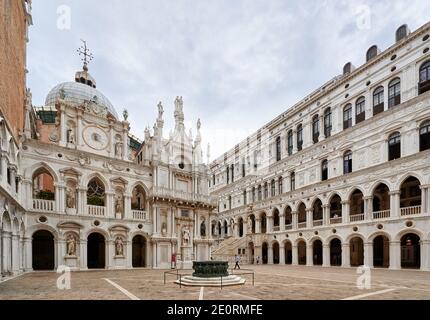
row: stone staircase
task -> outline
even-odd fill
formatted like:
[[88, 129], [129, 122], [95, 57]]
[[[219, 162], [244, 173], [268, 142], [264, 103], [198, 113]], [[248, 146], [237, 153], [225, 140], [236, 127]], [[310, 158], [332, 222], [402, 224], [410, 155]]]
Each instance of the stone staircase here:
[[[238, 253], [238, 249], [246, 249], [247, 242], [246, 237], [238, 238], [230, 237], [220, 242], [217, 247], [212, 250], [212, 256], [213, 260], [228, 261], [232, 264], [234, 261], [234, 256]], [[242, 260], [241, 258], [243, 264], [248, 260], [246, 254], [244, 257], [241, 253]]]

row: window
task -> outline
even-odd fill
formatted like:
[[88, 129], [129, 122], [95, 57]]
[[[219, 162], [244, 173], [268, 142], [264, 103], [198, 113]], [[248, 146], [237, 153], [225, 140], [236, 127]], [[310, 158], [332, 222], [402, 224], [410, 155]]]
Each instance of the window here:
[[230, 196], [228, 198], [229, 208], [231, 211], [232, 207], [232, 197]]
[[97, 178], [93, 178], [88, 184], [87, 189], [87, 203], [88, 205], [99, 206], [104, 206], [105, 204], [105, 188], [102, 182]]
[[344, 108], [343, 113], [343, 128], [346, 129], [352, 127], [352, 106], [351, 104], [347, 104]]
[[420, 71], [419, 80], [420, 78], [419, 85], [419, 94], [421, 94], [430, 90], [430, 60], [426, 62], [420, 67]]
[[324, 133], [325, 137], [329, 137], [331, 136], [332, 124], [331, 113], [331, 109], [329, 108], [325, 110], [324, 115]]
[[281, 159], [281, 138], [278, 136], [276, 139], [276, 161], [280, 161]]
[[255, 202], [256, 198], [256, 189], [254, 186], [252, 189], [252, 202]]
[[290, 190], [293, 191], [295, 190], [295, 172], [292, 172], [290, 178]]
[[231, 180], [233, 184], [234, 181], [234, 164], [232, 164], [231, 167]]
[[281, 177], [279, 177], [278, 182], [278, 193], [281, 194], [283, 193], [283, 178]]
[[301, 124], [297, 126], [297, 150], [300, 151], [302, 150], [303, 144], [303, 128]]
[[242, 162], [242, 177], [245, 177], [246, 173], [246, 167], [245, 160], [243, 157]]
[[312, 120], [312, 134], [313, 142], [316, 143], [319, 141], [319, 115], [315, 115]]
[[322, 181], [326, 181], [328, 178], [328, 160], [323, 160], [321, 166], [321, 179]]
[[243, 204], [246, 205], [247, 203], [247, 194], [246, 190], [244, 191], [243, 192]]
[[271, 196], [273, 197], [277, 194], [275, 193], [276, 187], [275, 180], [272, 180], [271, 183]]
[[388, 143], [388, 159], [389, 161], [397, 159], [401, 157], [401, 137], [399, 132], [395, 132], [389, 136]]
[[264, 197], [265, 199], [268, 198], [268, 184], [269, 183], [265, 182], [264, 187]]
[[261, 201], [262, 199], [262, 187], [260, 184], [258, 187], [258, 201]]
[[401, 96], [400, 79], [396, 78], [389, 83], [388, 92], [389, 95], [388, 100], [388, 108], [391, 108], [401, 103]]
[[216, 177], [214, 173], [213, 178], [213, 186], [215, 186], [216, 182]]
[[226, 172], [226, 179], [228, 185], [229, 183], [230, 175], [229, 171], [230, 171], [228, 166], [227, 165]]
[[287, 135], [288, 145], [288, 155], [292, 155], [293, 151], [293, 134], [292, 130], [290, 130]]
[[370, 61], [372, 59], [377, 56], [378, 52], [378, 47], [375, 45], [373, 45], [373, 46], [369, 48], [366, 54], [366, 62]]
[[381, 86], [376, 89], [375, 90], [373, 94], [373, 115], [375, 115], [384, 111], [384, 88]]
[[365, 99], [362, 95], [362, 97], [359, 97], [356, 102], [356, 124], [357, 124], [365, 120]]
[[350, 151], [346, 151], [348, 152], [345, 152], [343, 160], [344, 168], [344, 174], [347, 174], [352, 172], [352, 152]]
[[420, 127], [420, 151], [424, 151], [430, 149], [430, 121], [425, 121]]

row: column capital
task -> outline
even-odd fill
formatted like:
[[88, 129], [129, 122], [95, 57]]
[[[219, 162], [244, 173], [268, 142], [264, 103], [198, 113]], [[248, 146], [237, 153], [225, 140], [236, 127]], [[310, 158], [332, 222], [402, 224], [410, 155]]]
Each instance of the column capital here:
[[369, 195], [371, 196], [365, 196], [364, 195], [363, 200], [373, 200], [374, 196], [373, 198], [373, 195]]
[[345, 201], [341, 201], [342, 206], [343, 205], [350, 204], [350, 200], [343, 200]]
[[391, 196], [392, 195], [396, 195], [400, 194], [401, 191], [399, 190], [392, 190], [394, 191], [390, 191], [387, 193]]

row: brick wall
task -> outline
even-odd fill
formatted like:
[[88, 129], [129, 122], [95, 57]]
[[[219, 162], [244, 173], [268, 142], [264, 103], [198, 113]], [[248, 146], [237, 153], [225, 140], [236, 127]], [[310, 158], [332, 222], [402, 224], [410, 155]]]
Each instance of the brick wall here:
[[19, 131], [23, 130], [24, 121], [25, 99], [25, 74], [26, 30], [24, 0], [0, 0], [0, 110], [8, 125], [12, 131], [16, 140]]

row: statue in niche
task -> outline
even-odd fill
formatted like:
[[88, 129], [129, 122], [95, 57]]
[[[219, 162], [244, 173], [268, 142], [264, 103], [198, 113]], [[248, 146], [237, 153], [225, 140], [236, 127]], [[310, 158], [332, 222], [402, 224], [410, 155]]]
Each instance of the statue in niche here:
[[163, 222], [161, 228], [162, 235], [165, 236], [167, 233], [167, 223], [165, 222]]
[[248, 232], [251, 233], [252, 231], [252, 224], [253, 226], [252, 220], [250, 217], [248, 220]]
[[214, 236], [218, 236], [218, 227], [215, 223], [214, 228], [213, 236], [214, 234]]
[[203, 217], [203, 219], [200, 226], [200, 235], [203, 237], [207, 236], [206, 235], [206, 227], [205, 220]]
[[123, 256], [123, 247], [124, 247], [122, 238], [118, 237], [115, 241], [115, 252], [117, 256]]
[[120, 157], [124, 156], [123, 155], [123, 144], [121, 142], [117, 142], [115, 145], [115, 156]]
[[116, 199], [115, 200], [115, 213], [117, 213], [118, 215], [118, 213], [122, 214], [123, 212], [123, 204], [122, 197], [121, 195], [117, 195]]
[[190, 242], [190, 231], [188, 227], [186, 227], [183, 229], [183, 233], [182, 242], [183, 246], [188, 246]]
[[71, 209], [75, 208], [75, 192], [73, 188], [72, 187], [68, 187], [66, 191], [66, 206]]
[[67, 249], [67, 255], [70, 256], [75, 256], [76, 254], [76, 239], [74, 235], [73, 234], [69, 234], [67, 237], [66, 241]]
[[67, 142], [71, 144], [75, 144], [75, 134], [73, 129], [71, 128], [70, 127], [67, 131]]

